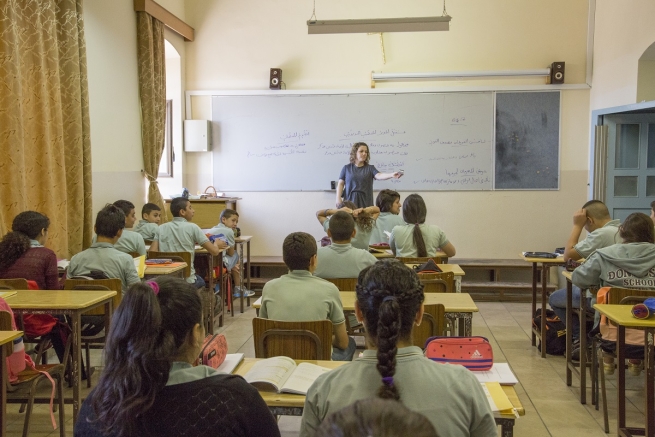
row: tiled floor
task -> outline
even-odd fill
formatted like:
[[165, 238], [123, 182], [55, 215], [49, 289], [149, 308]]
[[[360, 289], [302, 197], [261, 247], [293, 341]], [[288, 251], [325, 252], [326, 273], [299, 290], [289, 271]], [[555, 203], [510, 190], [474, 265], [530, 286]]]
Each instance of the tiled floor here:
[[[579, 381], [574, 377], [572, 387], [566, 387], [564, 357], [550, 356], [543, 360], [536, 349], [530, 346], [530, 304], [518, 303], [478, 303], [480, 313], [475, 314], [473, 321], [473, 334], [487, 337], [492, 342], [496, 362], [509, 362], [520, 382], [516, 388], [527, 414], [516, 421], [515, 436], [539, 437], [544, 436], [605, 436], [602, 427], [602, 413], [590, 405], [580, 405], [579, 400]], [[250, 322], [256, 312], [250, 307], [246, 312], [232, 317], [228, 316], [226, 325], [218, 330], [226, 335], [230, 352], [242, 352], [249, 357], [255, 356]], [[644, 421], [644, 376], [627, 376], [628, 394], [628, 425], [642, 426]], [[57, 436], [60, 432], [52, 430], [46, 406], [35, 406], [30, 436]], [[22, 431], [23, 415], [18, 413], [18, 406], [10, 405], [8, 409], [8, 436], [20, 436]], [[615, 435], [616, 393], [614, 386], [616, 375], [608, 377], [608, 398], [611, 436]], [[298, 436], [299, 418], [283, 417], [279, 423], [283, 436]], [[72, 406], [66, 406], [66, 435], [72, 435]], [[100, 365], [100, 355], [96, 354], [91, 361], [95, 365]], [[83, 393], [88, 393], [85, 387]]]

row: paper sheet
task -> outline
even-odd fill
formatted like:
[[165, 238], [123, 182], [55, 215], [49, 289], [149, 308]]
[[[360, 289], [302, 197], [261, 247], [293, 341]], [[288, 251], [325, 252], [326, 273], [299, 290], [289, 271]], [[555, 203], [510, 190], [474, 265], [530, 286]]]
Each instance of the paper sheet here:
[[225, 359], [223, 363], [216, 370], [223, 373], [231, 374], [239, 364], [244, 358], [244, 353], [235, 353], [233, 354], [227, 354]]
[[503, 385], [514, 385], [519, 382], [513, 373], [508, 363], [494, 363], [492, 367], [489, 371], [477, 371], [471, 372], [475, 375], [479, 382], [497, 382]]
[[133, 259], [135, 267], [137, 271], [139, 278], [143, 278], [145, 273], [145, 260], [146, 256], [142, 255]]

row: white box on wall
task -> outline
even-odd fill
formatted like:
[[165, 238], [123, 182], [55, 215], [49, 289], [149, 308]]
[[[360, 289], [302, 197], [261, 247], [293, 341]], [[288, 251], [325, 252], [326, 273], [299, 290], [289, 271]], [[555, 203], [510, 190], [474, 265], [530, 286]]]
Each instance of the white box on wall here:
[[209, 120], [184, 120], [184, 150], [187, 152], [203, 152], [210, 151], [211, 147], [211, 126]]

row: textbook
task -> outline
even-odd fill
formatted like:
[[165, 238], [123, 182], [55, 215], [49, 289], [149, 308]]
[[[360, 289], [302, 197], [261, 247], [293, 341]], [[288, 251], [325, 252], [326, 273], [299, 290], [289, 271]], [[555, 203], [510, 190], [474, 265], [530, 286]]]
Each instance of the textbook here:
[[232, 354], [227, 354], [223, 362], [216, 370], [223, 373], [231, 374], [239, 364], [243, 361], [244, 357], [244, 353], [236, 353]]
[[145, 274], [145, 260], [146, 256], [142, 255], [133, 259], [135, 267], [137, 271], [139, 278], [143, 278]]
[[499, 383], [495, 382], [480, 383], [491, 407], [492, 412], [496, 412], [503, 414], [515, 415], [516, 413], [514, 408]]
[[264, 391], [269, 390], [274, 390], [278, 393], [290, 393], [306, 395], [309, 388], [316, 379], [322, 374], [329, 371], [330, 369], [312, 364], [308, 363], [301, 363], [297, 365], [294, 360], [288, 357], [280, 356], [262, 360], [255, 363], [251, 369], [244, 376], [245, 380], [258, 389]]

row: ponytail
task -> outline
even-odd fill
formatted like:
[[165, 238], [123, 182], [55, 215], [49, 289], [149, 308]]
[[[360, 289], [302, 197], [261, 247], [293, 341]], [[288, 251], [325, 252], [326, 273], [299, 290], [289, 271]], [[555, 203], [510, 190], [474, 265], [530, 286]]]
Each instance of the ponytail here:
[[142, 283], [133, 284], [125, 294], [122, 301], [114, 315], [107, 339], [105, 351], [105, 368], [93, 396], [92, 405], [103, 433], [127, 436], [138, 434], [138, 421], [152, 406], [158, 393], [165, 387], [173, 360], [188, 339], [196, 323], [203, 323], [200, 299], [193, 286], [182, 279], [159, 277], [152, 286]]
[[413, 235], [413, 241], [416, 248], [418, 257], [427, 257], [428, 255], [424, 239], [419, 225], [425, 223], [427, 212], [426, 204], [421, 196], [417, 194], [411, 194], [404, 200], [402, 209], [404, 221], [409, 224], [414, 224]]
[[420, 227], [418, 223], [415, 223], [413, 231], [413, 238], [414, 244], [416, 248], [418, 257], [426, 257], [428, 256], [426, 247], [425, 243]]

